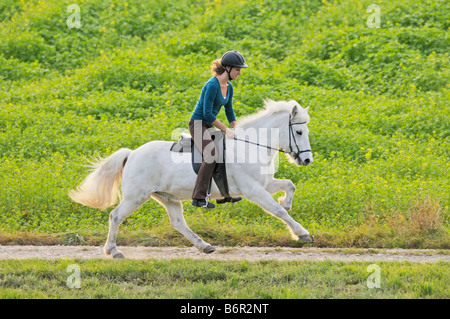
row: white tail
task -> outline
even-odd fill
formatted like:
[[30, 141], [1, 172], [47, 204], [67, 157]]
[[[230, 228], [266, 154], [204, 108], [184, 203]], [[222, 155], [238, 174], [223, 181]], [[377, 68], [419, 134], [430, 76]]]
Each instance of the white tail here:
[[101, 209], [105, 209], [116, 204], [118, 198], [121, 199], [120, 185], [122, 180], [122, 173], [125, 161], [128, 157], [132, 150], [126, 148], [122, 148], [105, 159], [101, 159], [92, 165], [93, 170], [76, 190], [69, 191], [69, 197], [76, 202], [94, 208]]

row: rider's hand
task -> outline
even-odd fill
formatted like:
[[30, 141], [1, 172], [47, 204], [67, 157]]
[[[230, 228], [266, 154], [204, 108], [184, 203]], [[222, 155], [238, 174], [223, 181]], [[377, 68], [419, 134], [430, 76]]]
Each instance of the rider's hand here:
[[235, 137], [235, 133], [232, 129], [226, 128], [225, 134], [228, 136], [226, 137], [233, 138]]

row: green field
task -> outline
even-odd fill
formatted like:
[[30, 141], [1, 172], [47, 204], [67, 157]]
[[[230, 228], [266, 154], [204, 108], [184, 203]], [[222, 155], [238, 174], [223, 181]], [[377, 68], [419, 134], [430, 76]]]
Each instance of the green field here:
[[45, 261], [41, 260], [18, 260], [0, 261], [0, 299], [11, 298], [119, 298], [210, 299], [243, 299], [352, 298], [366, 298], [370, 299], [391, 298], [407, 299], [414, 298], [436, 298], [448, 299], [450, 295], [449, 264], [445, 262], [433, 263], [382, 262], [377, 264], [379, 273], [379, 285], [375, 286], [375, 279], [368, 278], [375, 274], [369, 263], [353, 262], [349, 263], [324, 261], [320, 262], [288, 262], [266, 261], [255, 262], [239, 261], [184, 260], [180, 259], [168, 261], [149, 260], [145, 261], [122, 260], [112, 262], [108, 260], [74, 260]]
[[[69, 199], [67, 192], [77, 186], [86, 175], [88, 162], [98, 156], [108, 156], [121, 147], [135, 148], [149, 141], [177, 139], [176, 131], [186, 127], [203, 85], [210, 77], [209, 64], [228, 50], [236, 49], [243, 53], [249, 66], [234, 84], [234, 107], [238, 118], [255, 112], [262, 107], [264, 99], [285, 100], [296, 99], [301, 105], [310, 106], [310, 139], [315, 161], [309, 167], [297, 167], [281, 156], [277, 177], [293, 180], [297, 188], [291, 215], [316, 237], [313, 246], [325, 247], [450, 248], [449, 211], [450, 98], [449, 23], [450, 2], [445, 0], [359, 1], [234, 0], [224, 1], [91, 0], [63, 1], [58, 0], [30, 1], [3, 0], [0, 5], [0, 235], [0, 244], [24, 243], [41, 244], [103, 244], [106, 239], [109, 211], [100, 211], [80, 206]], [[185, 202], [185, 214], [188, 226], [213, 245], [275, 245], [296, 246], [283, 224], [248, 201], [243, 201], [234, 206], [225, 205], [211, 211], [196, 210]], [[126, 220], [119, 230], [118, 245], [185, 245], [189, 242], [172, 228], [165, 210], [151, 200]], [[366, 8], [373, 2], [381, 7], [381, 28], [369, 28], [365, 22], [371, 14]], [[69, 28], [67, 7], [75, 2], [79, 5], [81, 28]], [[303, 293], [292, 288], [273, 291], [274, 296], [289, 296]], [[217, 294], [216, 287], [199, 288], [198, 294]]]

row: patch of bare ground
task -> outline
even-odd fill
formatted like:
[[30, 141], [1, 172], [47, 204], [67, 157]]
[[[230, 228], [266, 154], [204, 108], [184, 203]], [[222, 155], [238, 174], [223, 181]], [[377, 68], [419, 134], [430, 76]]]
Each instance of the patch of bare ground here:
[[[211, 254], [205, 254], [192, 247], [162, 247], [124, 246], [119, 248], [128, 259], [174, 259], [178, 258], [224, 260], [239, 260], [256, 261], [267, 260], [290, 261], [349, 261], [374, 262], [393, 261], [426, 262], [450, 261], [450, 251], [446, 250], [420, 249], [370, 249], [351, 248], [347, 249], [341, 248], [294, 248], [272, 247], [216, 247], [216, 251]], [[0, 246], [0, 259], [28, 259], [32, 258], [45, 259], [106, 259], [101, 246]]]

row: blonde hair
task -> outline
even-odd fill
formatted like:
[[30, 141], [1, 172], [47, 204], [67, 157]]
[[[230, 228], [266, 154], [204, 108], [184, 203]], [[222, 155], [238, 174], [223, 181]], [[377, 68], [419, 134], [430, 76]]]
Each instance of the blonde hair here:
[[214, 76], [223, 74], [226, 70], [226, 68], [222, 65], [221, 60], [222, 59], [217, 59], [213, 61], [211, 65], [211, 74]]

